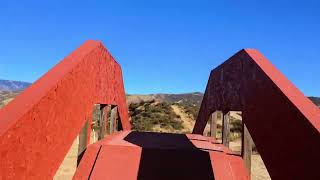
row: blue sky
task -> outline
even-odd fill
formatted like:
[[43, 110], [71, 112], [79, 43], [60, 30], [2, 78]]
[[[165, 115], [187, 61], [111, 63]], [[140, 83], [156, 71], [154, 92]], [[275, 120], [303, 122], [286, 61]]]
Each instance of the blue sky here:
[[64, 1], [57, 0], [49, 2], [45, 1], [25, 1], [3, 0], [0, 5], [0, 79], [7, 79], [33, 82], [86, 40], [90, 39], [101, 40], [122, 66], [127, 93], [177, 93], [197, 91], [203, 92], [211, 69], [218, 65], [242, 48], [257, 48], [291, 80], [300, 89], [307, 95], [320, 96], [320, 60], [319, 56], [320, 44], [320, 3], [316, 1], [219, 1], [210, 0], [206, 1], [168, 0], [122, 1], [118, 0], [110, 1]]

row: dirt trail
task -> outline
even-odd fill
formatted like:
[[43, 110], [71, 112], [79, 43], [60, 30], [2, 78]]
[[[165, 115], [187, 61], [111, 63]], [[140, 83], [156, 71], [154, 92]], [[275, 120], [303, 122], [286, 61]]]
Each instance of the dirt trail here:
[[171, 105], [172, 108], [175, 113], [180, 116], [180, 117], [182, 121], [182, 123], [184, 127], [183, 131], [189, 133], [191, 133], [193, 129], [195, 122], [194, 120], [190, 118], [191, 117], [182, 110], [184, 109], [182, 109], [177, 105]]

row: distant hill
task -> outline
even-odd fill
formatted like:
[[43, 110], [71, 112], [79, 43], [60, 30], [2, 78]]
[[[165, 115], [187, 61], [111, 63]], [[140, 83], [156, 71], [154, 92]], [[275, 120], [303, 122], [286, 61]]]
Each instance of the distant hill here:
[[[192, 104], [197, 105], [201, 105], [202, 99], [204, 94], [199, 92], [193, 92], [193, 93], [173, 94], [160, 94], [140, 95], [127, 95], [127, 102], [128, 104], [133, 103], [138, 103], [142, 101], [148, 101], [155, 100], [160, 102], [173, 103]], [[318, 106], [320, 106], [320, 97], [316, 97], [310, 96], [312, 97], [308, 97], [312, 102]]]
[[173, 103], [178, 103], [189, 104], [200, 105], [202, 101], [203, 95], [203, 93], [197, 92], [193, 92], [193, 93], [173, 94], [160, 94], [140, 95], [127, 95], [127, 103], [129, 104], [134, 103], [138, 103], [144, 101], [149, 101], [154, 100], [160, 102], [164, 102], [172, 104]]
[[197, 92], [195, 92], [193, 93], [174, 94], [157, 94], [153, 96], [155, 96], [157, 100], [162, 101], [169, 103], [182, 103], [193, 104], [200, 105], [202, 101], [203, 97], [203, 93]]
[[20, 93], [25, 89], [31, 85], [31, 83], [18, 81], [2, 80], [0, 80], [0, 108], [7, 104], [11, 101]]
[[18, 81], [4, 80], [0, 80], [0, 91], [6, 91], [11, 92], [24, 90], [26, 88], [31, 85], [31, 83]]
[[309, 97], [310, 100], [318, 106], [320, 107], [320, 97]]
[[[129, 107], [133, 107], [137, 106], [140, 107], [149, 102], [156, 102], [171, 106], [172, 106], [173, 104], [177, 111], [177, 107], [178, 108], [189, 117], [189, 119], [195, 120], [198, 114], [199, 109], [203, 98], [203, 93], [197, 92], [192, 92], [194, 93], [173, 94], [161, 94], [139, 95], [127, 95], [127, 103]], [[135, 119], [134, 114], [132, 114], [133, 119]]]
[[[186, 106], [195, 106], [195, 108], [199, 107], [201, 104], [203, 97], [204, 94], [200, 92], [191, 92], [193, 93], [171, 94], [151, 94], [147, 95], [127, 94], [127, 104], [130, 105], [131, 103], [135, 103], [146, 102], [154, 100], [158, 102], [163, 102], [171, 104], [180, 104]], [[2, 80], [0, 80], [0, 104], [8, 98], [11, 99], [13, 98], [22, 91], [26, 88], [31, 85], [31, 83], [18, 81]], [[318, 106], [320, 107], [320, 97], [309, 97], [310, 100]]]

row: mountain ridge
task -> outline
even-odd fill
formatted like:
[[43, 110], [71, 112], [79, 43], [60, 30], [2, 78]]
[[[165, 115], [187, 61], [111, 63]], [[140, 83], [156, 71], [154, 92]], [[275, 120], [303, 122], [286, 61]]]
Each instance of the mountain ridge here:
[[19, 91], [23, 90], [31, 85], [31, 83], [27, 82], [20, 81], [8, 80], [1, 80], [0, 78], [0, 91], [6, 91], [10, 92]]
[[[204, 94], [200, 92], [189, 92], [191, 93], [173, 94], [160, 93], [158, 94], [146, 94], [148, 95], [142, 94], [127, 94], [127, 101], [128, 105], [132, 103], [138, 103], [144, 101], [149, 101], [153, 100], [161, 102], [174, 103], [184, 103], [197, 105], [201, 105], [202, 99]], [[320, 97], [311, 96], [309, 97], [308, 97], [313, 103], [320, 107]]]
[[128, 105], [132, 103], [138, 103], [144, 101], [150, 101], [154, 100], [159, 102], [174, 103], [183, 103], [200, 105], [204, 94], [200, 92], [191, 92], [191, 93], [171, 94], [166, 93], [152, 94], [127, 94], [127, 103]]
[[[168, 93], [148, 94], [126, 94], [127, 100], [127, 104], [129, 105], [132, 103], [137, 103], [155, 100], [156, 101], [161, 102], [165, 102], [171, 104], [177, 103], [191, 106], [200, 106], [202, 101], [203, 96], [204, 94], [200, 92], [192, 92], [188, 93], [172, 94]], [[13, 99], [15, 96], [31, 85], [31, 83], [21, 81], [9, 80], [1, 80], [0, 78], [0, 90], [2, 98], [0, 100], [3, 101], [7, 98]], [[318, 97], [310, 96], [309, 99], [319, 107], [320, 107], [320, 97]], [[9, 94], [9, 96], [8, 97], [5, 95]]]

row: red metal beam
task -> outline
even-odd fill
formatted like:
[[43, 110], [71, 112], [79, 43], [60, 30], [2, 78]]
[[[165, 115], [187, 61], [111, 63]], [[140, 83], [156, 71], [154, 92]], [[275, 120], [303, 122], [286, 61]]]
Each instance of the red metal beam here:
[[217, 110], [221, 110], [225, 112], [232, 110], [240, 110], [243, 114], [243, 120], [249, 130], [252, 137], [272, 179], [320, 179], [320, 174], [318, 171], [318, 164], [320, 161], [320, 110], [307, 98], [273, 65], [262, 54], [256, 50], [250, 49], [245, 49], [237, 53], [221, 65], [212, 71], [208, 82], [203, 100], [193, 133], [201, 134], [203, 131], [211, 113]]
[[88, 41], [81, 46], [58, 64], [22, 93], [14, 100], [0, 111], [0, 179], [52, 179], [56, 171], [63, 160], [73, 141], [79, 133], [84, 124], [86, 119], [91, 119], [93, 106], [96, 103], [117, 105], [124, 130], [128, 130], [131, 128], [128, 118], [128, 111], [126, 103], [122, 77], [121, 67], [114, 59], [103, 45], [97, 41]]

